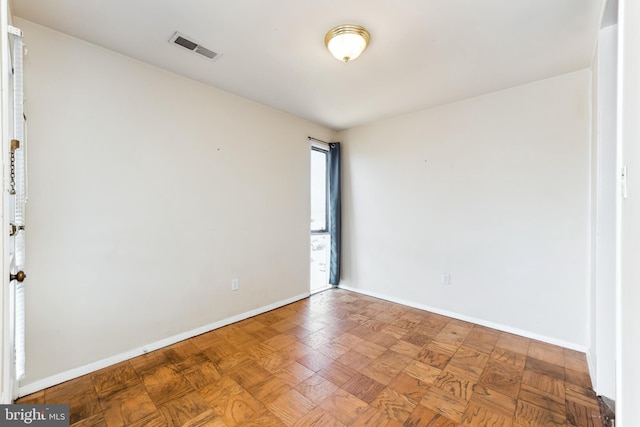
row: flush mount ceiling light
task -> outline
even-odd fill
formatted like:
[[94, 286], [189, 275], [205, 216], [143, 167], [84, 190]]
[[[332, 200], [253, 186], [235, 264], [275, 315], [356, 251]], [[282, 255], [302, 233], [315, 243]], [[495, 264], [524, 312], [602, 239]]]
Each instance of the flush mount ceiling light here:
[[370, 39], [370, 34], [364, 27], [352, 24], [347, 24], [338, 26], [329, 30], [325, 36], [325, 44], [327, 48], [336, 59], [346, 62], [356, 59], [368, 46]]

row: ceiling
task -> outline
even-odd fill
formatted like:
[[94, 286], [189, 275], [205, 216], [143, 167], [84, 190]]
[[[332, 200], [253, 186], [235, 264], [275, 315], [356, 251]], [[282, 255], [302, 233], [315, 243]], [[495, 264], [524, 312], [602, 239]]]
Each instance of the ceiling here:
[[[14, 0], [11, 6], [14, 15], [204, 83], [329, 127], [340, 130], [401, 114], [460, 100], [589, 67], [595, 47], [603, 0], [217, 0]], [[371, 34], [371, 45], [359, 58], [347, 64], [334, 59], [324, 47], [324, 35], [331, 27], [345, 23], [363, 24]], [[221, 55], [213, 61], [167, 42], [176, 30]]]

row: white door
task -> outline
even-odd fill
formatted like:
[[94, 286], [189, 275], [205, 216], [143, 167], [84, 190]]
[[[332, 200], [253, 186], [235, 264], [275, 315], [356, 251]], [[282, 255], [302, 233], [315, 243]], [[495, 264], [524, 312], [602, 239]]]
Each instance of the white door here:
[[18, 396], [18, 382], [25, 376], [25, 281], [25, 209], [27, 188], [26, 183], [26, 158], [25, 123], [23, 93], [23, 44], [21, 31], [13, 27], [9, 27], [9, 41], [12, 53], [11, 67], [13, 71], [8, 77], [7, 91], [12, 100], [4, 105], [8, 107], [10, 120], [8, 156], [9, 177], [6, 187], [6, 199], [9, 223], [3, 225], [8, 228], [9, 286], [8, 293], [4, 294], [8, 301], [3, 305], [8, 312], [5, 316], [7, 323], [4, 344], [9, 347], [3, 353], [9, 359], [5, 361], [4, 376], [4, 383], [13, 400]]

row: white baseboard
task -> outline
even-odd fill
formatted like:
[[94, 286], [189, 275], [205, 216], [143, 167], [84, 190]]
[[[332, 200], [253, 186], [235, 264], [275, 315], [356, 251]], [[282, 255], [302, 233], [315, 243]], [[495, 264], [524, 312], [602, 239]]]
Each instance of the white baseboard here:
[[595, 370], [595, 361], [590, 351], [586, 351], [586, 359], [589, 373], [591, 380], [593, 389], [597, 394], [598, 390], [597, 378]]
[[21, 397], [44, 389], [82, 376], [113, 365], [147, 353], [222, 327], [284, 306], [308, 297], [310, 293], [304, 293], [243, 313], [172, 336], [125, 352], [63, 372], [20, 386], [17, 394]]
[[339, 288], [400, 304], [438, 314], [502, 331], [566, 348], [585, 353], [587, 353], [587, 348], [586, 346], [535, 333], [530, 331], [524, 330], [474, 317], [433, 307], [426, 305], [404, 300], [378, 293], [355, 288], [340, 284]]

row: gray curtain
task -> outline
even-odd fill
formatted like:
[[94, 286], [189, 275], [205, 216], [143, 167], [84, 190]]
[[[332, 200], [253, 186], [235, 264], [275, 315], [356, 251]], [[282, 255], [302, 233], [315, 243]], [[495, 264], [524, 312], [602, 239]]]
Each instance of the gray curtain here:
[[329, 285], [338, 286], [340, 279], [341, 227], [341, 176], [340, 143], [329, 143], [328, 162], [328, 180], [329, 214], [328, 223], [331, 242], [330, 255]]

